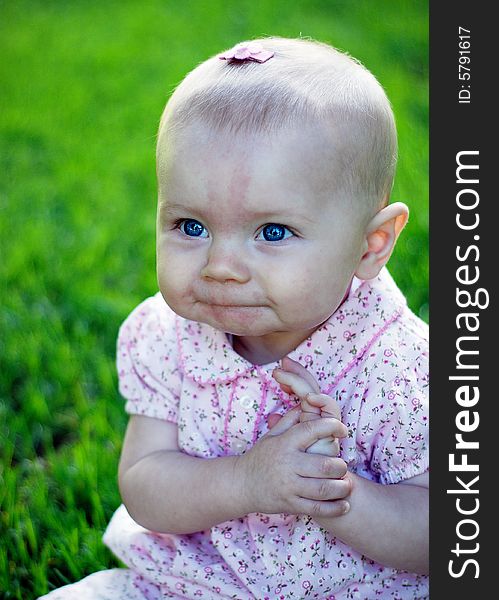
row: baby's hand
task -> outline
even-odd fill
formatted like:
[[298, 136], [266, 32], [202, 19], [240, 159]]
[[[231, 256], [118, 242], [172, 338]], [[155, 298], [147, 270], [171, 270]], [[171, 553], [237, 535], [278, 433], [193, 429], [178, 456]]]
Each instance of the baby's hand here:
[[[308, 393], [301, 402], [301, 406], [302, 412], [300, 418], [300, 422], [326, 417], [330, 417], [335, 418], [341, 421], [341, 417], [339, 408], [333, 398], [325, 394], [319, 393]], [[338, 438], [323, 438], [316, 442], [306, 450], [306, 452], [326, 455], [334, 457], [338, 456], [340, 448]]]
[[242, 486], [243, 496], [247, 501], [244, 507], [245, 514], [250, 512], [304, 514], [314, 517], [334, 517], [344, 514], [348, 509], [347, 498], [351, 492], [351, 480], [345, 477], [347, 470], [347, 465], [341, 458], [315, 455], [306, 456], [305, 449], [324, 437], [336, 436], [343, 437], [347, 434], [346, 428], [339, 420], [330, 418], [317, 419], [309, 423], [299, 423], [301, 408], [297, 406], [286, 413], [245, 453], [237, 457], [237, 461], [234, 471], [236, 475], [236, 485]]
[[[274, 370], [273, 375], [285, 393], [293, 393], [300, 399], [301, 409], [300, 422], [317, 419], [323, 417], [332, 417], [341, 421], [341, 412], [335, 400], [328, 395], [320, 393], [320, 389], [313, 377], [301, 364], [287, 357], [282, 360], [282, 369]], [[334, 457], [339, 454], [339, 443], [337, 438], [322, 438], [307, 448], [306, 452], [326, 455]]]

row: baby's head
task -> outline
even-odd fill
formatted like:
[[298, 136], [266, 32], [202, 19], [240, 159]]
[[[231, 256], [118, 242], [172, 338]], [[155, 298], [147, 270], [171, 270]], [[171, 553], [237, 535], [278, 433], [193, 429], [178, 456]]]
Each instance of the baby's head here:
[[189, 319], [203, 321], [236, 335], [260, 335], [284, 331], [313, 330], [332, 314], [342, 301], [354, 274], [366, 280], [376, 276], [388, 258], [407, 217], [407, 208], [399, 203], [387, 206], [396, 163], [396, 134], [393, 116], [387, 97], [376, 79], [356, 61], [327, 45], [300, 39], [267, 38], [255, 42], [274, 55], [264, 62], [223, 60], [217, 55], [198, 66], [179, 85], [165, 108], [158, 137], [157, 162], [159, 189], [158, 226], [158, 280], [165, 299], [176, 312]]

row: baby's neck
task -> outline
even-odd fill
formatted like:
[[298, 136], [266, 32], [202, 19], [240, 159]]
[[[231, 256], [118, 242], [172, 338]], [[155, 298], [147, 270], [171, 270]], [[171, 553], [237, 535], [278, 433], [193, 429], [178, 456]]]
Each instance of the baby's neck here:
[[268, 364], [279, 360], [286, 356], [298, 346], [302, 342], [310, 336], [316, 328], [298, 332], [278, 332], [261, 336], [232, 336], [232, 341], [233, 349], [241, 356], [253, 364], [258, 365]]
[[[231, 336], [233, 349], [241, 356], [254, 365], [263, 365], [278, 361], [286, 356], [295, 349], [317, 329], [323, 324], [321, 324], [311, 329], [302, 331], [290, 332], [277, 332], [261, 336]], [[344, 303], [350, 292], [352, 281], [351, 281], [343, 298], [336, 310]]]

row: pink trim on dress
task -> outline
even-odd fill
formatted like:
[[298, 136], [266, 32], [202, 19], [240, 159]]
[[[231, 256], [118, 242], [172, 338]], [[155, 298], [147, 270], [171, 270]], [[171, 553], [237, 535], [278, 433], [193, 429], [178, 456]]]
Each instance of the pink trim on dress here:
[[230, 446], [228, 440], [228, 429], [229, 419], [236, 390], [237, 390], [237, 380], [232, 382], [232, 387], [231, 392], [229, 398], [227, 409], [224, 421], [224, 431], [223, 435], [222, 444], [224, 449], [225, 455], [229, 455]]
[[256, 441], [258, 433], [258, 429], [267, 401], [267, 395], [269, 384], [265, 376], [265, 372], [262, 373], [261, 367], [254, 365], [259, 375], [263, 379], [262, 393], [258, 410], [255, 420], [255, 423], [252, 435], [252, 445], [254, 445]]
[[387, 328], [399, 318], [403, 312], [403, 308], [399, 308], [385, 323], [367, 343], [360, 352], [357, 353], [352, 361], [339, 373], [328, 387], [324, 393], [329, 395], [333, 389], [337, 386], [338, 382], [361, 360], [364, 355], [381, 335], [385, 332]]

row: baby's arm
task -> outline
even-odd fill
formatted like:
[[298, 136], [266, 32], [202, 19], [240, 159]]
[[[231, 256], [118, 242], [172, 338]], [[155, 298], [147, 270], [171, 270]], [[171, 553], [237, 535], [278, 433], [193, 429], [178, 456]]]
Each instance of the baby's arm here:
[[133, 519], [150, 530], [168, 533], [190, 533], [204, 530], [228, 520], [242, 517], [252, 512], [302, 514], [334, 516], [345, 512], [347, 506], [342, 499], [349, 493], [349, 483], [339, 479], [345, 473], [337, 459], [306, 454], [303, 450], [322, 437], [346, 436], [346, 429], [337, 419], [319, 419], [309, 424], [299, 422], [299, 410], [291, 410], [244, 455], [213, 458], [201, 458], [188, 455], [179, 449], [177, 441], [178, 432], [176, 424], [143, 416], [132, 416], [125, 437], [119, 469], [119, 483], [123, 501]]
[[366, 556], [384, 565], [403, 570], [424, 574], [428, 574], [429, 534], [429, 513], [428, 472], [414, 477], [398, 484], [384, 485], [378, 484], [352, 473], [348, 472], [346, 476], [352, 485], [352, 491], [349, 497], [350, 512], [338, 518], [314, 518], [319, 524], [341, 540]]
[[129, 420], [119, 466], [119, 485], [123, 501], [132, 518], [142, 526], [153, 531], [176, 533], [188, 533], [202, 530], [214, 524], [245, 515], [244, 499], [237, 493], [241, 488], [237, 481], [235, 466], [237, 457], [225, 457], [215, 460], [208, 460], [192, 457], [180, 451], [178, 444], [178, 427], [174, 423], [144, 416], [133, 415]]

